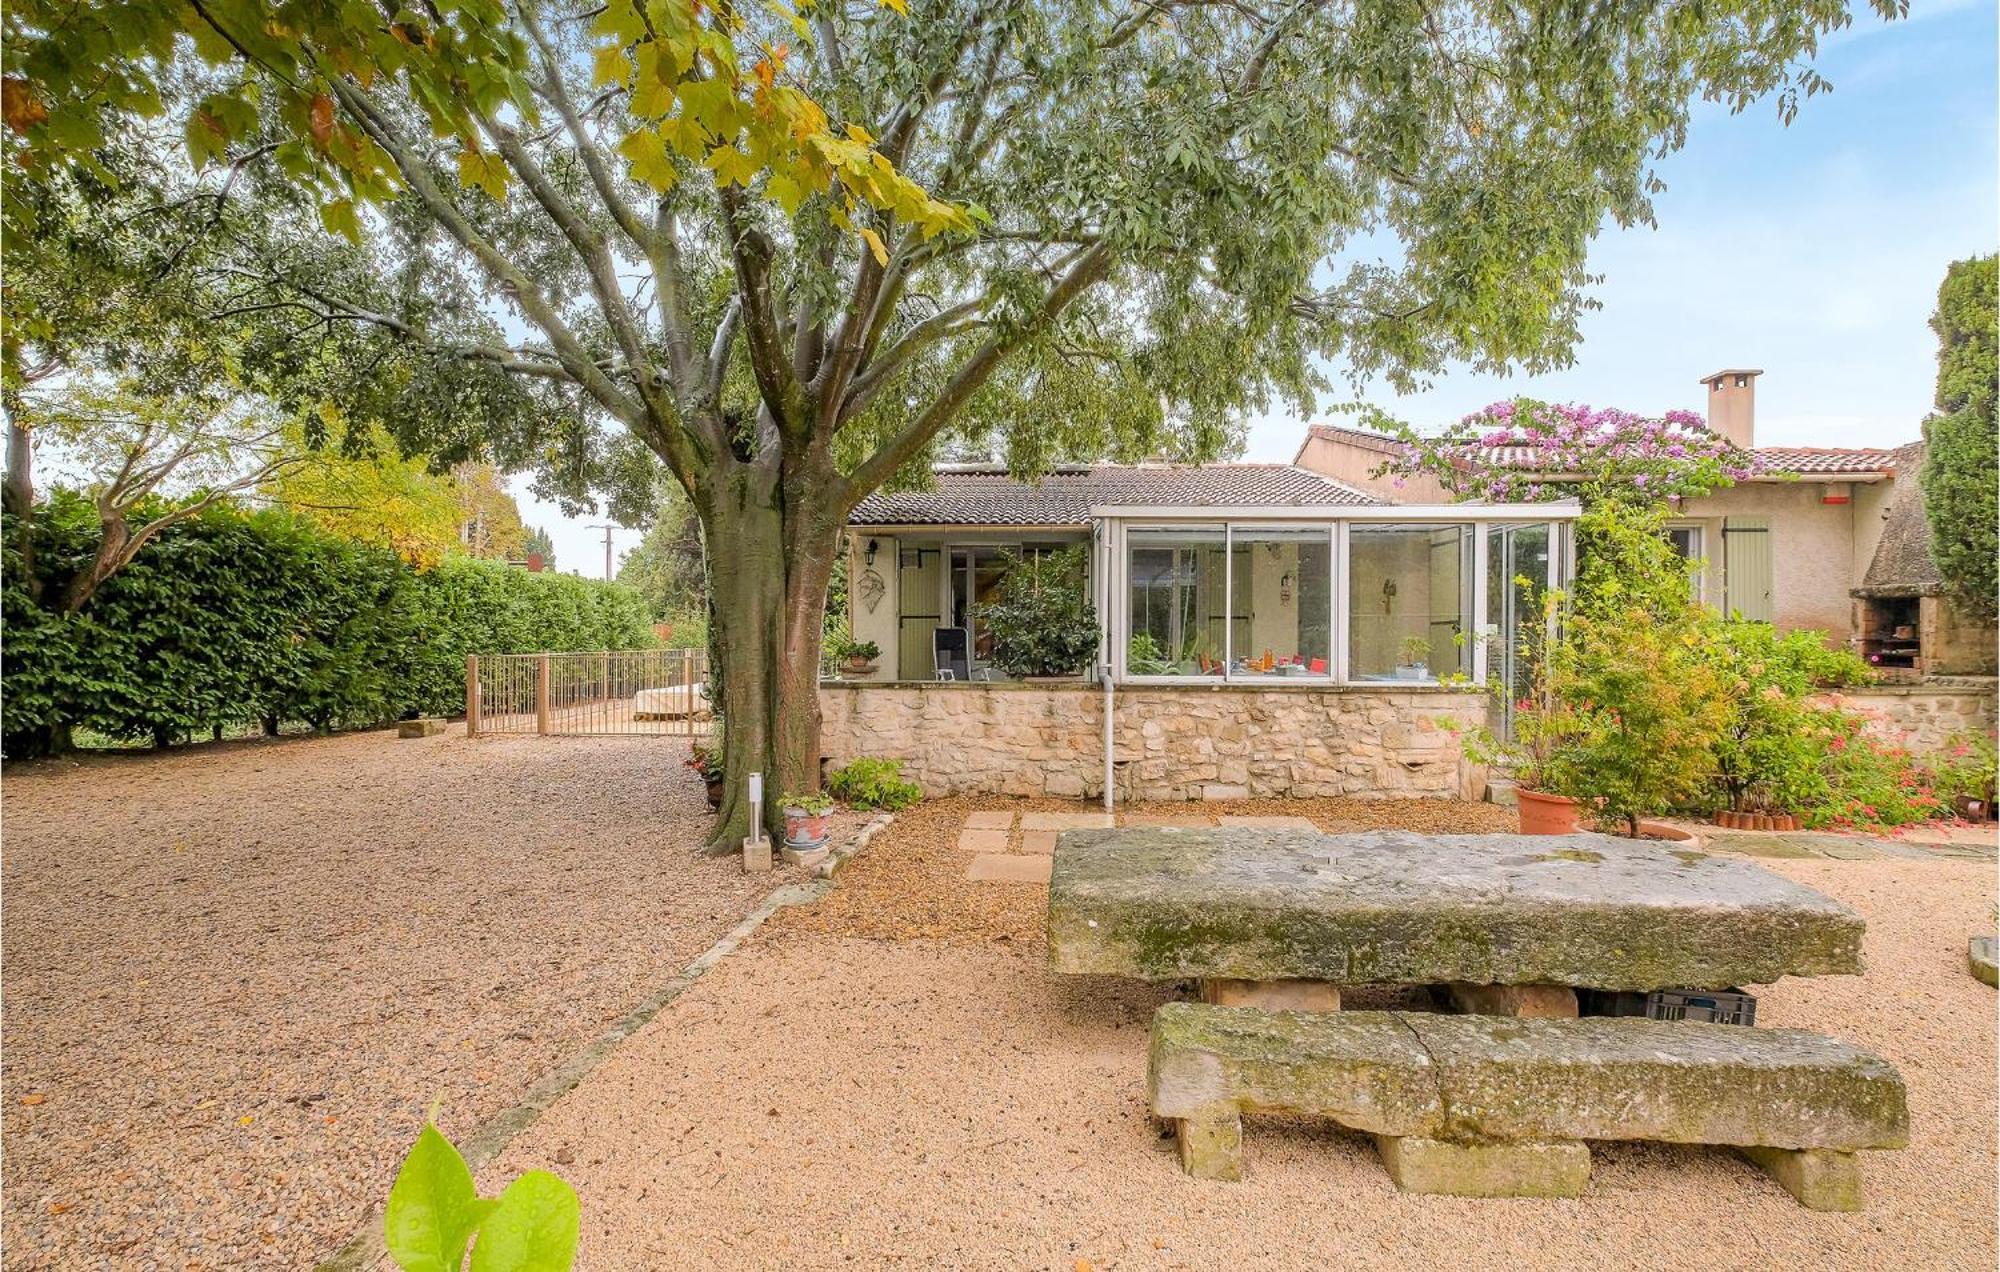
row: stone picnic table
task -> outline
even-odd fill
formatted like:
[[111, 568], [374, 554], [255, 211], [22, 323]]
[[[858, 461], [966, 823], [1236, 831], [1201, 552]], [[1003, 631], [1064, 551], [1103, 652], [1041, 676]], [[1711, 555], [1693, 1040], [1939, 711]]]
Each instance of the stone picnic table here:
[[1338, 1010], [1340, 985], [1448, 986], [1462, 1009], [1491, 1015], [1576, 1016], [1576, 990], [1722, 989], [1781, 978], [1861, 972], [1863, 920], [1833, 899], [1739, 859], [1705, 855], [1681, 845], [1587, 833], [1562, 836], [1442, 835], [1387, 830], [1339, 835], [1264, 828], [1147, 828], [1065, 831], [1055, 848], [1048, 916], [1050, 964], [1063, 973], [1122, 975], [1151, 981], [1196, 979], [1210, 1003], [1316, 1010]]

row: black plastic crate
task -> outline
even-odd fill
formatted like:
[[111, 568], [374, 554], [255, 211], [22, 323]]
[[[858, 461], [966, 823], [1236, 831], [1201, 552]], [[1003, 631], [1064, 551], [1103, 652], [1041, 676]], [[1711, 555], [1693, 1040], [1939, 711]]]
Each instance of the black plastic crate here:
[[1748, 1026], [1755, 1025], [1756, 998], [1738, 989], [1716, 991], [1686, 990], [1663, 990], [1646, 993], [1614, 991], [1579, 991], [1579, 1012], [1586, 1016], [1632, 1016], [1660, 1020], [1682, 1020]]

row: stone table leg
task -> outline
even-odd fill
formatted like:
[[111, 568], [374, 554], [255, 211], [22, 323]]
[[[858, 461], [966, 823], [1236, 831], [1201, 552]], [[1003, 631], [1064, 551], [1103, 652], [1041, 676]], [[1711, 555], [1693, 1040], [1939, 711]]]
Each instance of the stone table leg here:
[[1325, 982], [1296, 979], [1269, 981], [1255, 981], [1227, 978], [1204, 978], [1199, 981], [1200, 1001], [1219, 1006], [1253, 1007], [1269, 1010], [1316, 1011], [1337, 1011], [1341, 1009], [1340, 986]]
[[1385, 1168], [1398, 1189], [1410, 1193], [1474, 1197], [1573, 1197], [1581, 1195], [1588, 1180], [1591, 1162], [1588, 1146], [1575, 1141], [1484, 1144], [1458, 1144], [1421, 1137], [1375, 1136], [1375, 1143]]
[[1580, 1014], [1575, 990], [1564, 986], [1543, 985], [1525, 986], [1502, 986], [1455, 983], [1446, 987], [1454, 1006], [1464, 1014], [1533, 1018], [1574, 1019]]
[[1193, 1116], [1176, 1120], [1179, 1154], [1184, 1172], [1198, 1178], [1238, 1182], [1242, 1175], [1241, 1137], [1242, 1129], [1240, 1112], [1234, 1105], [1221, 1104], [1209, 1107]]
[[1817, 1211], [1856, 1212], [1863, 1208], [1862, 1187], [1857, 1155], [1852, 1152], [1818, 1149], [1792, 1150], [1764, 1147], [1740, 1147], [1737, 1151], [1769, 1175], [1806, 1208]]

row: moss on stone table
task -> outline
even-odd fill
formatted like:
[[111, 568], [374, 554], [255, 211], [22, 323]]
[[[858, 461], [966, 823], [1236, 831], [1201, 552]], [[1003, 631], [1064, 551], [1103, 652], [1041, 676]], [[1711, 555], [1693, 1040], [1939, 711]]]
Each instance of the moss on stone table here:
[[1180, 1124], [1184, 1168], [1202, 1178], [1240, 1177], [1242, 1112], [1313, 1114], [1376, 1136], [1391, 1175], [1406, 1190], [1476, 1196], [1573, 1196], [1588, 1176], [1587, 1140], [1632, 1140], [1738, 1147], [1809, 1208], [1831, 1210], [1859, 1208], [1859, 1178], [1851, 1155], [1858, 1150], [1901, 1147], [1908, 1142], [1907, 1096], [1900, 1073], [1875, 1054], [1810, 1032], [1632, 1019], [1526, 1020], [1395, 1012], [1303, 1013], [1173, 1003], [1159, 1009], [1153, 1025], [1149, 1080], [1153, 1111]]
[[1705, 856], [1673, 845], [1608, 836], [1428, 835], [1394, 830], [1343, 835], [1269, 828], [1145, 828], [1067, 831], [1057, 840], [1049, 904], [1049, 956], [1056, 970], [1142, 978], [1316, 979], [1343, 984], [1563, 985], [1597, 989], [1722, 988], [1804, 975], [1860, 972], [1864, 923], [1844, 905], [1741, 859]]

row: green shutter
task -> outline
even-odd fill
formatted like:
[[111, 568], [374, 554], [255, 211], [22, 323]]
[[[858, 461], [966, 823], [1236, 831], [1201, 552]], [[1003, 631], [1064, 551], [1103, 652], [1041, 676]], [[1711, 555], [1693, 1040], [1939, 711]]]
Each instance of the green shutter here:
[[898, 596], [899, 602], [898, 664], [894, 674], [899, 680], [926, 680], [934, 677], [932, 634], [940, 624], [939, 602], [944, 566], [941, 548], [903, 549], [899, 554]]
[[1723, 533], [1724, 610], [1749, 621], [1772, 622], [1774, 614], [1773, 598], [1774, 578], [1772, 538], [1767, 517], [1732, 517], [1725, 521]]

